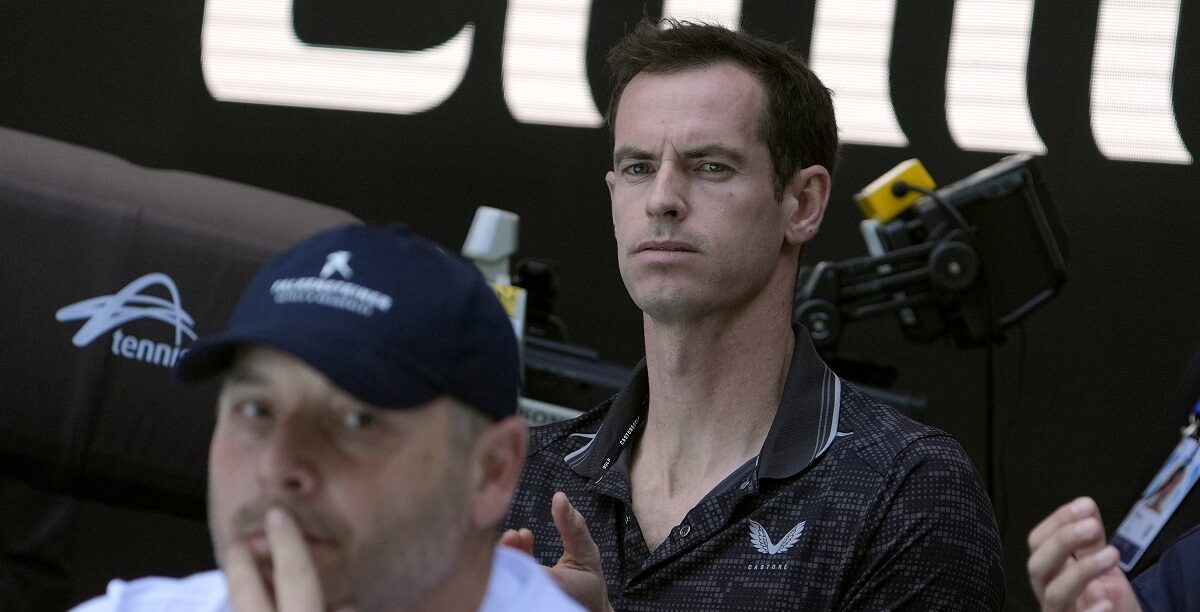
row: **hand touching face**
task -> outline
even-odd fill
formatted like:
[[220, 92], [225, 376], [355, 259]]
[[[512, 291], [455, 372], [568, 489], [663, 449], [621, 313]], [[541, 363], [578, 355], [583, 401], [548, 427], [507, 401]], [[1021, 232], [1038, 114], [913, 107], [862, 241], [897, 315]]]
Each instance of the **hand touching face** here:
[[229, 555], [248, 550], [267, 593], [278, 570], [269, 517], [274, 509], [285, 512], [303, 544], [328, 606], [354, 603], [360, 610], [420, 596], [452, 572], [470, 527], [467, 461], [455, 461], [451, 437], [454, 399], [442, 398], [420, 407], [402, 410], [386, 410], [368, 406], [347, 395], [306, 364], [276, 349], [246, 348], [230, 374], [220, 396], [218, 422], [210, 452], [210, 526], [218, 559], [228, 571]]

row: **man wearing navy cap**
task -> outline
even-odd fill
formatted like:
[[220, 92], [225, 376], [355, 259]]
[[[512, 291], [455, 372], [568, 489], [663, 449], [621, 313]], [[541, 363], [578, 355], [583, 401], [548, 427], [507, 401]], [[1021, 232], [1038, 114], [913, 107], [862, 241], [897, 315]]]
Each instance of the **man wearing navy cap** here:
[[320, 233], [268, 262], [247, 288], [226, 331], [199, 341], [178, 365], [177, 375], [186, 382], [224, 374], [209, 464], [209, 524], [220, 569], [180, 579], [151, 578], [110, 584], [107, 595], [84, 604], [80, 610], [326, 610], [579, 610], [530, 558], [510, 549], [496, 549], [497, 528], [510, 503], [525, 453], [527, 430], [516, 414], [520, 378], [516, 339], [500, 304], [474, 267], [399, 226], [381, 228], [353, 225]]

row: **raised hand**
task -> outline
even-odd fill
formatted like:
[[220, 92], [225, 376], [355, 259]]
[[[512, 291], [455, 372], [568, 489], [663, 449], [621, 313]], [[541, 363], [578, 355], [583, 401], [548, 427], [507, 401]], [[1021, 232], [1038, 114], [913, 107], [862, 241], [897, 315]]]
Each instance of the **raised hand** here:
[[1097, 505], [1091, 498], [1082, 497], [1060, 507], [1031, 530], [1028, 541], [1031, 552], [1027, 565], [1033, 590], [1044, 612], [1138, 612], [1142, 610], [1124, 573], [1117, 567], [1118, 551], [1105, 543], [1104, 528]]
[[[608, 612], [612, 610], [608, 598], [599, 549], [590, 535], [584, 517], [572, 506], [564, 493], [556, 492], [552, 499], [551, 513], [563, 543], [564, 552], [555, 565], [546, 569], [563, 590], [587, 609], [593, 612]], [[534, 539], [531, 530], [523, 528], [519, 530], [508, 530], [501, 536], [501, 544], [522, 550], [529, 554], [533, 552]]]
[[[237, 612], [321, 612], [325, 610], [319, 577], [301, 532], [293, 518], [282, 509], [272, 507], [265, 516], [265, 528], [270, 550], [272, 571], [269, 585], [264, 582], [252, 553], [243, 542], [235, 542], [225, 552], [224, 569], [228, 583], [231, 607]], [[337, 612], [353, 612], [345, 607]]]

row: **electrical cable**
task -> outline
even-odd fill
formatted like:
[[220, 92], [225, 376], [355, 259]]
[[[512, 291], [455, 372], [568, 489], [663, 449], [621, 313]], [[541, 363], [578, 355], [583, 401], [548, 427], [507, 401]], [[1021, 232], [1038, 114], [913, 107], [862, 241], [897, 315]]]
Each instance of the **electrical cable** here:
[[954, 220], [958, 227], [966, 231], [973, 231], [970, 225], [957, 209], [951, 205], [935, 192], [909, 183], [905, 181], [898, 181], [892, 185], [892, 193], [897, 197], [902, 197], [910, 191], [914, 191], [921, 194], [929, 197], [938, 205]]
[[985, 392], [986, 396], [985, 407], [985, 428], [984, 447], [986, 459], [986, 479], [988, 495], [994, 506], [996, 504], [995, 455], [995, 441], [994, 437], [995, 421], [995, 361], [994, 346], [992, 342], [988, 342], [985, 347]]
[[1005, 463], [1009, 442], [1023, 412], [1023, 400], [1027, 351], [1027, 337], [1023, 323], [1015, 327], [1017, 338], [1016, 380], [1014, 391], [1015, 406], [1005, 427], [1003, 435], [997, 440], [997, 462], [998, 466], [996, 471], [998, 499], [992, 499], [997, 511], [997, 522], [1002, 539], [1007, 537], [1009, 513], [1008, 481], [1005, 469]]

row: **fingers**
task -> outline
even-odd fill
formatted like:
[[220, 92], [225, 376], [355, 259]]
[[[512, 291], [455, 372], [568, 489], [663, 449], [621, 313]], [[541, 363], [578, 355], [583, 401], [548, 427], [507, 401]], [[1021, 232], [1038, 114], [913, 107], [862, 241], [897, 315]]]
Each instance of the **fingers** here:
[[273, 610], [273, 605], [261, 578], [254, 558], [249, 549], [242, 543], [233, 542], [224, 550], [222, 566], [227, 580], [231, 607], [238, 612], [256, 612]]
[[534, 536], [531, 530], [524, 528], [517, 530], [509, 529], [502, 533], [500, 540], [500, 544], [506, 546], [522, 551], [532, 556], [533, 552]]
[[1027, 565], [1032, 588], [1044, 610], [1063, 610], [1071, 608], [1079, 597], [1095, 579], [1115, 566], [1118, 556], [1116, 549], [1105, 545], [1104, 529], [1098, 508], [1092, 498], [1082, 497], [1060, 507], [1031, 531], [1028, 540], [1031, 552]]
[[1066, 524], [1080, 520], [1089, 516], [1101, 520], [1099, 510], [1095, 502], [1089, 497], [1080, 497], [1063, 505], [1037, 525], [1030, 533], [1028, 540], [1028, 544], [1031, 551], [1039, 548], [1047, 540]]
[[1081, 519], [1095, 519], [1098, 528], [1094, 534], [1081, 542], [1075, 552], [1075, 556], [1090, 555], [1101, 551], [1107, 544], [1105, 536], [1103, 523], [1098, 506], [1091, 498], [1084, 497], [1079, 500], [1073, 501], [1070, 505], [1075, 515]]
[[[1103, 530], [1098, 520], [1088, 517], [1080, 521], [1061, 525], [1058, 530], [1046, 538], [1031, 555], [1027, 563], [1032, 589], [1045, 610], [1060, 610], [1081, 593], [1087, 582], [1099, 572], [1091, 572], [1092, 566], [1087, 562], [1092, 556], [1079, 553], [1088, 543], [1098, 540], [1102, 542]], [[1079, 557], [1078, 561], [1072, 556]]]
[[1035, 582], [1035, 592], [1038, 584], [1044, 585], [1057, 576], [1066, 566], [1073, 556], [1078, 557], [1083, 553], [1083, 549], [1093, 547], [1097, 541], [1103, 543], [1103, 530], [1101, 524], [1096, 519], [1089, 517], [1082, 520], [1063, 525], [1055, 532], [1046, 538], [1036, 550], [1030, 555], [1027, 566], [1031, 579]]
[[1070, 563], [1046, 586], [1043, 597], [1043, 610], [1067, 610], [1075, 602], [1093, 580], [1115, 567], [1119, 556], [1115, 547], [1107, 546], [1096, 552], [1078, 557], [1076, 561]]
[[302, 533], [292, 518], [280, 508], [271, 508], [266, 514], [266, 530], [271, 552], [277, 606], [279, 610], [288, 612], [317, 611], [323, 608], [323, 599], [318, 575]]
[[[564, 552], [560, 563], [565, 560], [574, 565], [586, 565], [591, 569], [599, 568], [601, 563], [598, 548], [591, 537], [584, 518], [571, 504], [564, 493], [556, 492], [552, 498], [551, 513], [563, 544]], [[508, 529], [501, 534], [500, 544], [521, 550], [532, 556], [535, 537], [530, 529], [522, 528], [518, 530]]]
[[591, 536], [584, 518], [570, 503], [565, 493], [556, 492], [552, 499], [551, 513], [563, 543], [564, 553], [560, 562], [571, 562], [582, 567], [594, 570], [598, 570], [601, 566], [601, 560], [599, 550]]
[[599, 549], [590, 535], [585, 519], [571, 504], [564, 493], [556, 492], [552, 498], [551, 513], [563, 543], [563, 554], [556, 565], [548, 569], [560, 587], [588, 610], [595, 612], [611, 612]]

